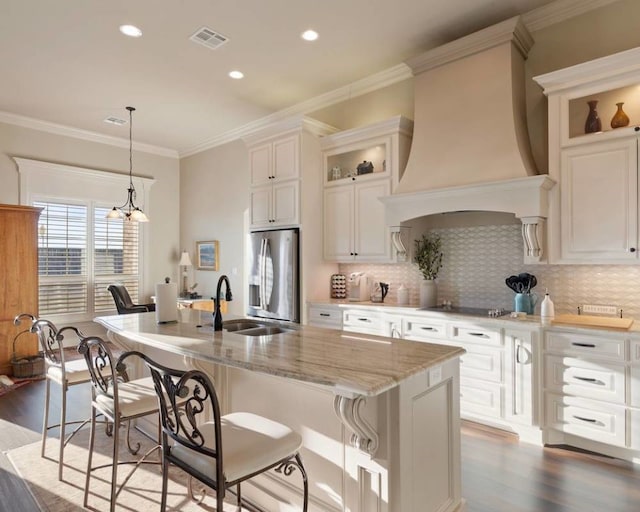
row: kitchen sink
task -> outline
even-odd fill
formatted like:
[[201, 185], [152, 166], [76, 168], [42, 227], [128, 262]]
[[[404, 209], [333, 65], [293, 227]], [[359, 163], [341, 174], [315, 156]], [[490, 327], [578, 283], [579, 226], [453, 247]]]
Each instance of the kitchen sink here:
[[268, 326], [264, 323], [250, 320], [242, 319], [236, 320], [223, 321], [223, 329], [229, 332], [235, 332], [241, 330], [263, 327]]
[[223, 330], [237, 334], [247, 336], [261, 336], [278, 334], [288, 332], [294, 330], [294, 329], [268, 323], [245, 319], [223, 321]]
[[261, 336], [278, 334], [292, 331], [292, 329], [287, 329], [277, 326], [261, 326], [263, 327], [250, 328], [241, 330], [233, 331], [237, 334], [245, 336]]

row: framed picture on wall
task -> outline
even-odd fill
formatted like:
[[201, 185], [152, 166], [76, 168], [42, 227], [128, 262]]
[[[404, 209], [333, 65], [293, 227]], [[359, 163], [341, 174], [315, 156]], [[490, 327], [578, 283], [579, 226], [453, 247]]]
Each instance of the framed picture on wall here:
[[216, 271], [218, 270], [219, 250], [219, 241], [198, 241], [196, 244], [197, 266], [197, 270], [209, 270]]

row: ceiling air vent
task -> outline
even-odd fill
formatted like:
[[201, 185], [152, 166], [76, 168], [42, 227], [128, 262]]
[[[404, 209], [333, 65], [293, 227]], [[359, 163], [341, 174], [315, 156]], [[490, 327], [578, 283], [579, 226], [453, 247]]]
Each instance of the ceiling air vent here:
[[106, 118], [105, 117], [104, 122], [120, 126], [127, 124], [127, 120], [115, 117], [116, 116], [110, 116]]
[[202, 27], [195, 33], [190, 37], [190, 40], [197, 43], [208, 47], [212, 49], [216, 49], [230, 40], [225, 36], [210, 29], [206, 27]]

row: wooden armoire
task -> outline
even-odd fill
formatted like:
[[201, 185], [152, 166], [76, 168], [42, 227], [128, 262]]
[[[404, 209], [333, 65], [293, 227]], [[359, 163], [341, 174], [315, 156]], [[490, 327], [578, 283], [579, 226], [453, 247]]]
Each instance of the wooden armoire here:
[[[38, 220], [41, 209], [25, 206], [0, 204], [0, 375], [12, 375], [11, 359], [13, 354], [13, 340], [18, 333], [28, 327], [28, 322], [17, 327], [13, 323], [14, 317], [21, 313], [29, 313], [38, 316], [38, 250], [37, 246]], [[38, 352], [37, 338], [30, 334], [21, 336], [16, 346], [18, 355], [31, 355]]]

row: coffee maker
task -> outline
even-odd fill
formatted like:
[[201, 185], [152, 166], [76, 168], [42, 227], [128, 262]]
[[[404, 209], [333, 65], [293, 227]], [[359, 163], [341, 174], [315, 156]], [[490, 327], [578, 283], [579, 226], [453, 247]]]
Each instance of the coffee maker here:
[[349, 301], [368, 301], [370, 298], [372, 278], [363, 272], [355, 272], [350, 274], [348, 281], [349, 285], [349, 293], [348, 297]]

